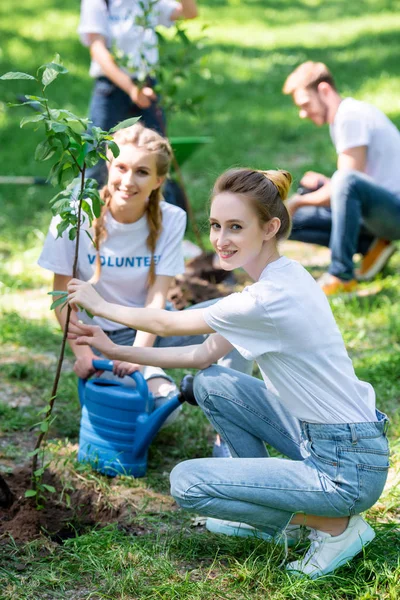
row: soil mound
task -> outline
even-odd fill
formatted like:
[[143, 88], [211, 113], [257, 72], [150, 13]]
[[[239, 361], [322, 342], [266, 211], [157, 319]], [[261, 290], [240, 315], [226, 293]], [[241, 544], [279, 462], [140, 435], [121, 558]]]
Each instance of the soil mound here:
[[[82, 533], [95, 526], [104, 526], [111, 523], [116, 523], [133, 535], [139, 535], [145, 532], [140, 524], [135, 523], [135, 514], [139, 512], [152, 512], [167, 507], [173, 509], [173, 500], [151, 491], [140, 488], [118, 487], [116, 479], [111, 481], [106, 492], [81, 478], [68, 478], [68, 493], [65, 493], [66, 487], [59, 474], [48, 469], [43, 476], [43, 483], [55, 488], [56, 492], [47, 495], [44, 508], [38, 510], [34, 499], [25, 497], [25, 491], [31, 488], [31, 471], [29, 466], [17, 468], [11, 473], [4, 477], [15, 499], [12, 505], [8, 509], [0, 508], [0, 541], [9, 542], [9, 535], [18, 543], [28, 542], [44, 534], [54, 541], [61, 542], [65, 539]], [[141, 505], [146, 505], [145, 511], [143, 511]]]

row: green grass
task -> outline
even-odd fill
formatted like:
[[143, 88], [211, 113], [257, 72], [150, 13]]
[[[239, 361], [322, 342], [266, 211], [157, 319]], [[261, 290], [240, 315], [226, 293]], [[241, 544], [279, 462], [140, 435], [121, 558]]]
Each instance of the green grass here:
[[[187, 26], [194, 36], [201, 35], [201, 25], [208, 23], [208, 64], [212, 79], [191, 81], [206, 97], [200, 116], [172, 115], [169, 122], [170, 135], [213, 135], [214, 143], [198, 151], [182, 169], [194, 209], [206, 243], [207, 200], [214, 180], [221, 171], [233, 165], [290, 169], [297, 182], [304, 170], [311, 169], [331, 174], [336, 158], [326, 129], [299, 120], [290, 99], [280, 94], [284, 79], [303, 59], [322, 60], [331, 67], [344, 94], [375, 103], [400, 127], [400, 77], [398, 67], [398, 36], [400, 16], [393, 0], [361, 0], [355, 4], [342, 0], [200, 0], [201, 17]], [[394, 488], [367, 514], [378, 530], [377, 540], [352, 564], [320, 582], [290, 582], [279, 565], [283, 558], [282, 550], [263, 542], [235, 540], [206, 534], [182, 511], [167, 510], [154, 514], [139, 510], [133, 524], [142, 527], [143, 535], [136, 536], [115, 526], [94, 529], [60, 544], [44, 540], [23, 546], [0, 544], [0, 599], [13, 599], [185, 599], [279, 600], [284, 599], [397, 600], [400, 585], [399, 534], [392, 528], [399, 519], [399, 492]], [[0, 259], [0, 429], [1, 465], [24, 462], [25, 447], [34, 436], [38, 410], [47, 402], [61, 335], [47, 308], [50, 277], [35, 265], [50, 218], [48, 202], [55, 191], [48, 187], [0, 185]], [[48, 88], [54, 103], [85, 116], [92, 84], [87, 74], [88, 53], [77, 40], [78, 3], [71, 0], [25, 0], [17, 3], [5, 0], [0, 4], [0, 73], [16, 69], [32, 73], [58, 51], [71, 74]], [[362, 298], [333, 299], [331, 304], [359, 377], [371, 382], [376, 389], [379, 407], [391, 416], [392, 469], [400, 467], [400, 382], [400, 260], [396, 255], [380, 278], [381, 292]], [[132, 485], [168, 496], [168, 471], [181, 460], [209, 455], [213, 433], [201, 411], [185, 406], [182, 418], [158, 435], [150, 449], [148, 476], [137, 482], [121, 481], [120, 486]], [[0, 82], [0, 129], [3, 148], [0, 175], [46, 175], [47, 164], [34, 162], [33, 153], [41, 132], [19, 128], [19, 120], [28, 109], [9, 109], [5, 103], [14, 101], [19, 93], [36, 93], [28, 82]], [[79, 426], [79, 406], [74, 375], [67, 369], [62, 375], [55, 419], [50, 435], [60, 456], [67, 439], [76, 444]], [[11, 396], [28, 395], [31, 405], [13, 409], [3, 400]], [[97, 484], [105, 491], [109, 483], [99, 475]], [[73, 361], [69, 351], [67, 367]], [[183, 372], [173, 373], [180, 380]]]

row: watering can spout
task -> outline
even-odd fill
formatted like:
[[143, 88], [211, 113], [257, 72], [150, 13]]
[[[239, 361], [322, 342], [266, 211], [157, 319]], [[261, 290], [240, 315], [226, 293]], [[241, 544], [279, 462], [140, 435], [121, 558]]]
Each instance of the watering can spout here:
[[154, 438], [169, 415], [181, 405], [182, 399], [180, 394], [175, 394], [166, 403], [155, 410], [149, 415], [143, 415], [143, 418], [140, 423], [140, 427], [137, 427], [135, 439], [132, 450], [133, 456], [137, 458], [143, 455], [147, 450]]

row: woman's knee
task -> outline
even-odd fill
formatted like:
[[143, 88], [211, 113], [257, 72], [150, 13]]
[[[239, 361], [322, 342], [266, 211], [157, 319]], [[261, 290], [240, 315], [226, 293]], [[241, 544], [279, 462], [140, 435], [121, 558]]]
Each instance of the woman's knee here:
[[210, 389], [213, 381], [215, 390], [215, 381], [221, 374], [223, 368], [216, 365], [213, 365], [201, 371], [200, 371], [195, 375], [193, 389], [196, 400], [199, 405], [203, 408], [205, 400], [209, 397]]
[[[170, 475], [171, 494], [179, 506], [188, 510], [196, 510], [196, 502], [199, 498], [199, 491], [198, 487], [199, 483], [199, 478], [197, 475], [197, 465], [200, 459], [191, 459], [183, 462], [174, 467]], [[197, 490], [196, 494], [193, 490]]]

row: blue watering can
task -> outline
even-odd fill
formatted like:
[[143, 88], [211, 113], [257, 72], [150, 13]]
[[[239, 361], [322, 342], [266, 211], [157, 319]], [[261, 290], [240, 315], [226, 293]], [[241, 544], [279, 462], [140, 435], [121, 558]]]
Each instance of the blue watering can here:
[[[147, 384], [140, 372], [134, 372], [131, 376], [135, 382], [135, 387], [125, 386], [122, 382], [98, 378], [87, 380], [79, 379], [78, 390], [82, 411], [80, 427], [78, 461], [88, 462], [97, 470], [107, 475], [114, 476], [121, 474], [142, 477], [146, 474], [148, 449], [153, 439], [168, 416], [185, 401], [196, 405], [192, 387], [193, 377], [187, 375], [182, 380], [179, 393], [174, 396], [164, 405], [155, 410], [153, 395], [149, 392]], [[113, 362], [103, 359], [93, 360], [93, 365], [96, 370], [113, 371]]]

